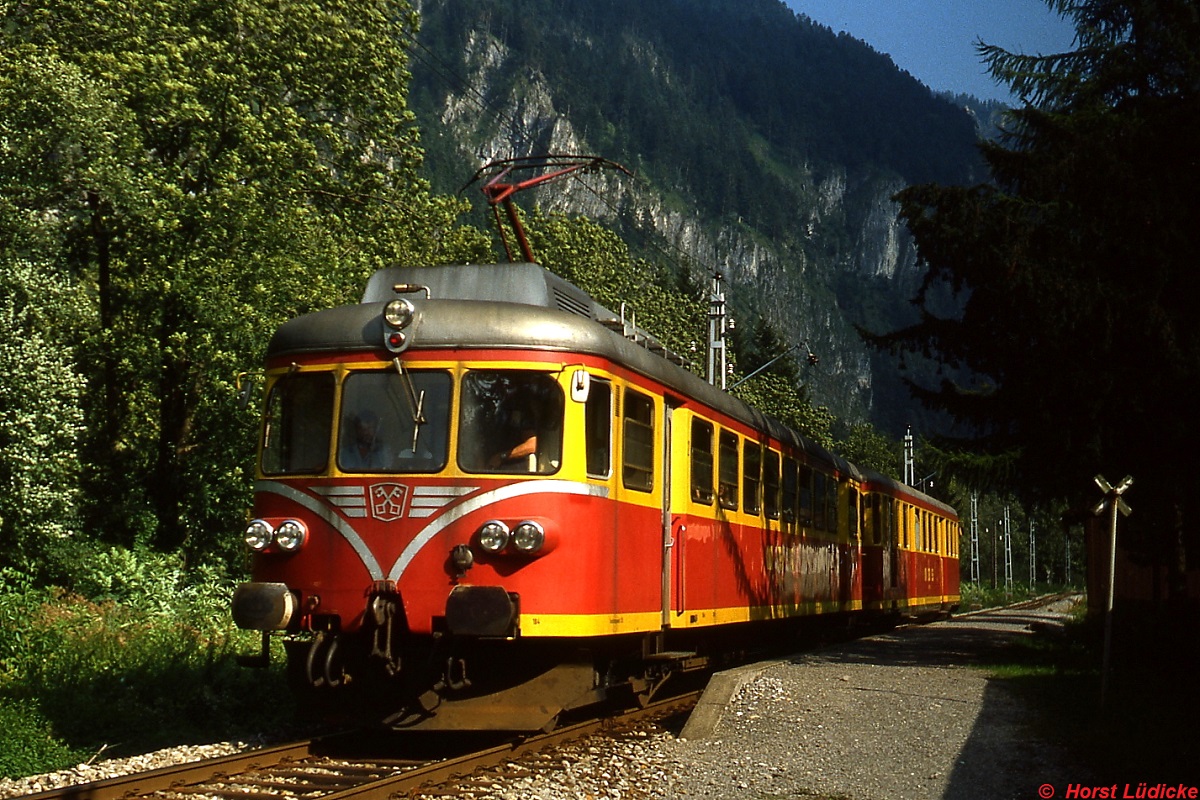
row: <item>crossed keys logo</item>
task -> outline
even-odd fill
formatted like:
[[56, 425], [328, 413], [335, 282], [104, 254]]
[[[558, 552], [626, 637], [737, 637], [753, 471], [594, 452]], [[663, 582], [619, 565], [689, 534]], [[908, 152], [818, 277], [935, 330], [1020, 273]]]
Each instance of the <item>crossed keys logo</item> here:
[[397, 520], [403, 517], [409, 490], [407, 486], [393, 483], [380, 483], [369, 486], [369, 493], [372, 515], [380, 521], [389, 522]]

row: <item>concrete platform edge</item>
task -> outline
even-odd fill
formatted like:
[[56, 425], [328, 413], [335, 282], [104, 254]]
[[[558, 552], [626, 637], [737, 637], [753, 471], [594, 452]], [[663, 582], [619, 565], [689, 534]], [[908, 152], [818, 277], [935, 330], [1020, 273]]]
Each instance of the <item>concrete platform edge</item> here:
[[680, 739], [701, 740], [711, 737], [722, 717], [730, 701], [739, 688], [780, 661], [768, 661], [748, 665], [716, 673], [710, 680], [680, 734]]

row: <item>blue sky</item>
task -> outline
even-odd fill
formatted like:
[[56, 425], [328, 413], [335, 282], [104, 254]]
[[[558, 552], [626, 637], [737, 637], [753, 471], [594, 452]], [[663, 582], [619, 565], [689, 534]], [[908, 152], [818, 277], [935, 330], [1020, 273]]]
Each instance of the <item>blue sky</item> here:
[[985, 73], [974, 48], [977, 39], [1025, 54], [1044, 54], [1072, 49], [1073, 27], [1050, 11], [1044, 0], [784, 0], [789, 7], [838, 32], [843, 31], [890, 55], [895, 63], [934, 90], [970, 93], [982, 99], [1011, 100], [1006, 87], [997, 86]]

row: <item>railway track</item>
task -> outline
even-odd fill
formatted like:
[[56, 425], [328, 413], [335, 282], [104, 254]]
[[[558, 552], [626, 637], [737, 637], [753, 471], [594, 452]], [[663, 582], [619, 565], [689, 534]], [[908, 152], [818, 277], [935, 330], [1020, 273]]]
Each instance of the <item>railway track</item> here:
[[665, 699], [615, 716], [572, 724], [545, 734], [504, 741], [469, 746], [446, 737], [432, 745], [441, 751], [434, 754], [429, 733], [418, 736], [371, 736], [362, 732], [334, 735], [301, 741], [27, 795], [23, 800], [133, 800], [139, 798], [174, 800], [293, 798], [297, 800], [377, 800], [416, 793], [419, 788], [468, 780], [474, 772], [601, 732], [618, 732], [643, 723], [690, 711], [701, 694], [697, 691]]

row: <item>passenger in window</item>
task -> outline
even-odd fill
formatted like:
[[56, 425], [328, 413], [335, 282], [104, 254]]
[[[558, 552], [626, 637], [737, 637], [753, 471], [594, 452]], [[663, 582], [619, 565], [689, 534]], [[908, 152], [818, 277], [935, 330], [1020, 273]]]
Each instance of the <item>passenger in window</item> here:
[[378, 415], [368, 409], [351, 414], [347, 419], [341, 435], [341, 447], [339, 455], [339, 464], [343, 470], [377, 470], [385, 467], [387, 459], [384, 442], [380, 434], [380, 421]]

